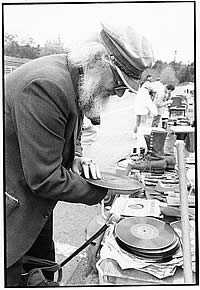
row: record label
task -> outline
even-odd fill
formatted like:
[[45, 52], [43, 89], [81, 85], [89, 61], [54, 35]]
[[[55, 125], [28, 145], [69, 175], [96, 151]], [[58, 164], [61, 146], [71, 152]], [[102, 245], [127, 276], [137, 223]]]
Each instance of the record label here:
[[141, 204], [137, 203], [139, 204], [134, 204], [128, 205], [128, 207], [135, 210], [139, 210], [144, 208], [144, 206], [145, 205]]
[[133, 225], [130, 229], [130, 231], [133, 235], [134, 236], [141, 239], [156, 239], [154, 238], [159, 237], [159, 232], [156, 227], [155, 227], [151, 225], [145, 224], [135, 224], [137, 225]]

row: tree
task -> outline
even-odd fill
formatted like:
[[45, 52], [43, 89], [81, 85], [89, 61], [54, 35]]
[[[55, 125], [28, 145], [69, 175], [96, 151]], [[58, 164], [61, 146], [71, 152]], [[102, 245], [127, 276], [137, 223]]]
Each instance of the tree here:
[[194, 82], [194, 63], [190, 63], [192, 64], [185, 65], [181, 65], [179, 68], [179, 69], [176, 74], [178, 79], [179, 79], [180, 83], [189, 82]]
[[39, 45], [35, 46], [34, 41], [32, 38], [26, 39], [28, 40], [19, 41], [16, 34], [10, 34], [6, 33], [5, 36], [4, 41], [4, 45], [5, 55], [10, 56], [22, 58], [34, 59], [38, 57], [40, 53], [40, 50]]
[[167, 84], [171, 83], [175, 85], [176, 85], [180, 82], [179, 81], [176, 76], [174, 69], [170, 66], [169, 65], [163, 69], [160, 74], [161, 81], [165, 84]]
[[52, 41], [53, 40], [47, 40], [45, 43], [44, 47], [41, 48], [40, 56], [50, 55], [53, 54], [66, 53], [66, 48], [65, 50], [64, 45], [61, 41], [60, 36], [59, 38], [59, 35], [57, 39]]
[[12, 57], [17, 57], [19, 54], [19, 44], [16, 38], [17, 37], [16, 34], [11, 34], [5, 33], [4, 42], [4, 47], [5, 55], [14, 56]]
[[189, 80], [190, 82], [194, 82], [194, 62], [192, 62], [189, 66], [189, 71], [188, 72], [190, 77]]
[[160, 61], [162, 60], [157, 60], [153, 66], [152, 68], [156, 70], [158, 74], [162, 71], [164, 67], [167, 67], [167, 63], [165, 62]]
[[147, 68], [142, 74], [141, 79], [141, 83], [142, 83], [147, 75], [150, 74], [152, 75], [152, 80], [153, 82], [156, 81], [157, 78], [160, 77], [162, 70], [168, 66], [169, 65], [165, 62], [160, 61], [162, 60], [157, 60], [153, 66], [152, 68]]

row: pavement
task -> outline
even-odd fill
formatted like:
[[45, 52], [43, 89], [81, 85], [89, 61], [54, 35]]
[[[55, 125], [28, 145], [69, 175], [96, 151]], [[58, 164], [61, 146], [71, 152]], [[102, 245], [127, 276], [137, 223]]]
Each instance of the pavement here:
[[[77, 204], [68, 204], [60, 201], [56, 207], [54, 214], [54, 237], [56, 252], [56, 261], [60, 263], [68, 257], [85, 242], [85, 230], [90, 220], [100, 212], [100, 205], [90, 207], [85, 205]], [[61, 282], [61, 286], [71, 286], [69, 285], [78, 286], [88, 284], [94, 284], [94, 279], [93, 275], [92, 270], [88, 262], [87, 253], [87, 248], [86, 248], [76, 256], [63, 267], [63, 277]], [[98, 285], [98, 276], [96, 273], [95, 278], [95, 284]]]

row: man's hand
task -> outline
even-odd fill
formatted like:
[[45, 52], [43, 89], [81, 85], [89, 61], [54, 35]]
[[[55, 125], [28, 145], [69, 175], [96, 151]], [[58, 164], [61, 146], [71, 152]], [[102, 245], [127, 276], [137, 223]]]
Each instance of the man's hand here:
[[72, 172], [79, 174], [79, 175], [84, 174], [85, 178], [90, 178], [92, 177], [94, 179], [101, 179], [101, 175], [98, 167], [95, 162], [93, 162], [90, 158], [84, 157], [75, 157], [75, 158], [72, 165]]

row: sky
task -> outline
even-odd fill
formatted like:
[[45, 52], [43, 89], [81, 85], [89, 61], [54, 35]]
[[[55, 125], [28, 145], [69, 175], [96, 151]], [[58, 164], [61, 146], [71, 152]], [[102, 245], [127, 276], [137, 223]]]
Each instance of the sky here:
[[117, 25], [132, 25], [134, 29], [146, 36], [150, 41], [153, 47], [156, 59], [169, 62], [175, 59], [177, 62], [181, 61], [186, 64], [194, 61], [194, 4], [191, 2], [175, 2], [139, 3], [135, 2], [127, 3], [104, 3], [72, 4], [67, 3], [63, 4], [39, 4], [33, 5], [27, 4], [21, 5], [13, 4], [4, 6], [4, 31], [8, 33], [17, 34], [19, 39], [33, 38], [36, 44], [42, 45], [48, 40], [56, 40], [59, 36], [64, 45], [69, 47], [73, 45], [77, 42], [82, 41], [100, 29], [100, 23], [117, 23]]

